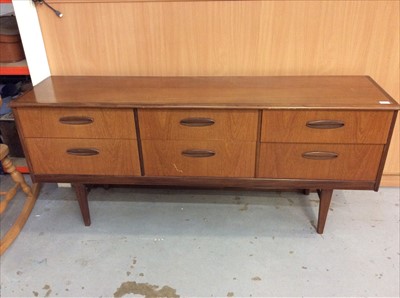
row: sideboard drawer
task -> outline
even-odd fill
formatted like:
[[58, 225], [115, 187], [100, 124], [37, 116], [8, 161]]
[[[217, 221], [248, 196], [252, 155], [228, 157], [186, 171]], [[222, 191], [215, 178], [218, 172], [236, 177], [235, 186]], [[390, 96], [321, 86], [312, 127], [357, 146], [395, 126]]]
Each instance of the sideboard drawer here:
[[260, 156], [258, 177], [262, 178], [303, 179], [324, 179], [347, 180], [367, 180], [372, 181], [376, 179], [383, 149], [383, 145], [364, 145], [298, 144], [272, 143], [262, 143], [260, 149]]
[[190, 110], [182, 109], [173, 110], [169, 109], [140, 109], [138, 113], [139, 118], [141, 138], [144, 140], [220, 140], [253, 141], [257, 140], [258, 111], [220, 110], [194, 109]]
[[54, 174], [87, 175], [131, 175], [140, 175], [140, 167], [136, 140], [123, 140], [101, 139], [96, 140], [86, 139], [67, 139], [35, 138], [26, 138], [25, 142], [35, 174]]
[[386, 144], [389, 130], [393, 116], [393, 111], [322, 111], [316, 110], [310, 111], [270, 110], [268, 111], [264, 110], [262, 120], [262, 131], [261, 142], [268, 142], [317, 143], [354, 143], [377, 144]]
[[145, 172], [145, 176], [207, 176], [230, 177], [254, 177], [255, 173], [255, 162], [256, 142], [237, 142], [215, 141], [142, 141]]
[[133, 109], [127, 109], [74, 108], [18, 108], [16, 110], [20, 119], [24, 119], [20, 123], [24, 137], [43, 137], [66, 138], [92, 138], [105, 139], [109, 138], [116, 139], [136, 139], [135, 123]]

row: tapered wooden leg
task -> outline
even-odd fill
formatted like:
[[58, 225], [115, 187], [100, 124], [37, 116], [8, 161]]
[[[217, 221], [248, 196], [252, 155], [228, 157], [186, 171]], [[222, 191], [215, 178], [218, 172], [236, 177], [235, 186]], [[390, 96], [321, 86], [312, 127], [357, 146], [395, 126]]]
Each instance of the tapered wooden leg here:
[[303, 189], [303, 194], [305, 195], [309, 195], [310, 193], [310, 189]]
[[318, 222], [317, 229], [317, 233], [322, 234], [324, 230], [325, 224], [327, 217], [333, 192], [333, 190], [331, 189], [324, 189], [322, 190], [318, 190], [318, 194], [320, 199], [319, 209]]
[[73, 184], [73, 185], [75, 189], [76, 195], [80, 208], [82, 216], [85, 226], [90, 226], [91, 224], [90, 214], [87, 196], [87, 192], [86, 187], [84, 184]]

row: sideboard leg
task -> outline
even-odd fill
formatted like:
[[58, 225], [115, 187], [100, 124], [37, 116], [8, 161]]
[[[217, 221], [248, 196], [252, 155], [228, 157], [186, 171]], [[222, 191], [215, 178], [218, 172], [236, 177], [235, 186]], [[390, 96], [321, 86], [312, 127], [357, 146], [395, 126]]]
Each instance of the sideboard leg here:
[[317, 229], [317, 233], [322, 234], [324, 230], [325, 224], [327, 217], [333, 192], [333, 189], [325, 189], [321, 190], [318, 190], [318, 194], [320, 199], [319, 210], [318, 220]]
[[310, 193], [310, 189], [303, 189], [303, 194], [305, 195], [309, 195]]
[[80, 208], [82, 216], [85, 226], [90, 226], [91, 224], [90, 214], [87, 196], [87, 190], [85, 185], [83, 184], [73, 184], [73, 185], [75, 189], [76, 195]]

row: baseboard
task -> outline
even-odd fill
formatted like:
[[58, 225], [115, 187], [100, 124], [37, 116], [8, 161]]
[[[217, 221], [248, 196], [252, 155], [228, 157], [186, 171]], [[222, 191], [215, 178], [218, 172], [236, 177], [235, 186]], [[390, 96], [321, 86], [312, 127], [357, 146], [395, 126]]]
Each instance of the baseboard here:
[[380, 186], [387, 187], [400, 187], [400, 175], [383, 175], [382, 178]]

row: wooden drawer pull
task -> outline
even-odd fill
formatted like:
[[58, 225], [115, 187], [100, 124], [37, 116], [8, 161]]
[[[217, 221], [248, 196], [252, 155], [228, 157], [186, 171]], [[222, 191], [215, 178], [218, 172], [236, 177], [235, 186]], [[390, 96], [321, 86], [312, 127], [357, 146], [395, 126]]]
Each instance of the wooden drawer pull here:
[[90, 124], [94, 122], [94, 119], [90, 117], [82, 116], [67, 116], [59, 118], [59, 122], [63, 124], [70, 125], [85, 125]]
[[198, 150], [194, 149], [196, 150], [186, 150], [182, 151], [182, 155], [187, 156], [185, 157], [203, 158], [207, 157], [211, 157], [215, 155], [215, 152], [211, 150]]
[[80, 156], [92, 156], [97, 155], [100, 153], [98, 149], [90, 148], [70, 148], [72, 149], [67, 149], [66, 153], [71, 155]]
[[316, 151], [313, 151], [309, 152], [304, 152], [302, 155], [303, 159], [304, 158], [316, 160], [328, 160], [337, 158], [340, 155], [336, 154], [338, 153], [332, 152]]
[[185, 118], [180, 121], [180, 124], [186, 126], [195, 127], [199, 127], [210, 126], [215, 124], [215, 120], [214, 120], [210, 118]]
[[343, 121], [339, 120], [316, 120], [312, 121], [308, 121], [306, 124], [307, 127], [315, 129], [334, 129], [343, 127], [345, 124]]

